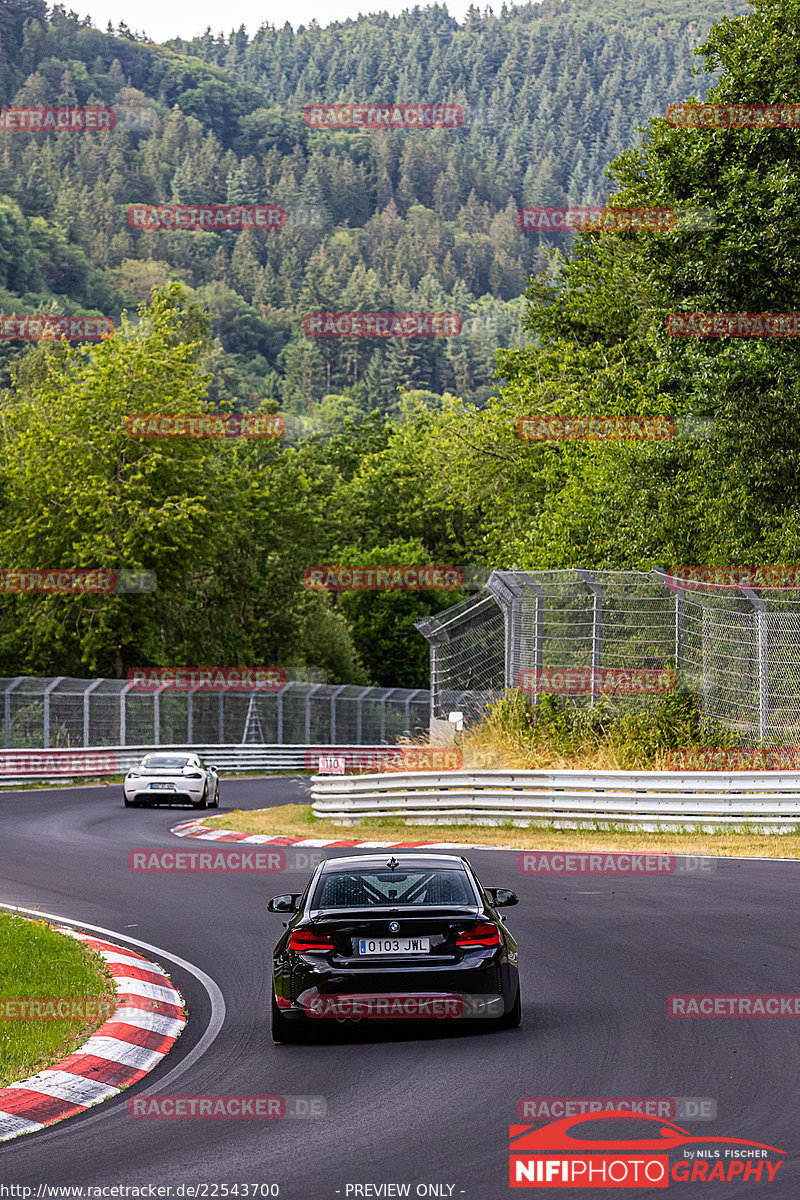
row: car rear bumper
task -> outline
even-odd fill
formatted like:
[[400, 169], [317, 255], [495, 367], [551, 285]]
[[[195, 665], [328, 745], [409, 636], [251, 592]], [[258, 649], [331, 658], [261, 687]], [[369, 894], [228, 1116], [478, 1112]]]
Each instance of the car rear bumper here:
[[297, 1021], [384, 1019], [476, 1019], [484, 1017], [499, 1017], [510, 1010], [517, 994], [518, 982], [516, 968], [506, 963], [490, 962], [479, 965], [449, 964], [439, 969], [424, 967], [414, 969], [346, 972], [329, 968], [329, 973], [315, 972], [312, 979], [305, 972], [291, 980], [276, 973], [275, 986], [282, 1016]]

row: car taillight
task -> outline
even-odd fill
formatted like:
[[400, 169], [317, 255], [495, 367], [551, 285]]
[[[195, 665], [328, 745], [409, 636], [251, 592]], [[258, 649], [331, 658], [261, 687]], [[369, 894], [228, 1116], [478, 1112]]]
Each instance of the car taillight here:
[[334, 949], [332, 941], [327, 937], [312, 929], [294, 929], [290, 935], [288, 949], [299, 953], [316, 952], [328, 952]]
[[500, 930], [495, 924], [486, 922], [478, 924], [468, 931], [459, 932], [456, 937], [456, 946], [462, 948], [499, 946], [501, 942]]

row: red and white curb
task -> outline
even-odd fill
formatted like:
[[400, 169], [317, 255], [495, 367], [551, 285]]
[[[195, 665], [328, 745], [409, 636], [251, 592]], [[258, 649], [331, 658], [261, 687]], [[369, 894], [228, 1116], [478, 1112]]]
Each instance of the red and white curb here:
[[162, 968], [134, 951], [60, 925], [49, 926], [57, 932], [75, 938], [102, 956], [115, 980], [118, 1005], [110, 1019], [98, 1028], [85, 1044], [59, 1062], [22, 1081], [0, 1089], [0, 1142], [36, 1131], [83, 1111], [137, 1082], [162, 1061], [187, 1024], [183, 999]]
[[248, 835], [237, 831], [218, 829], [209, 829], [200, 822], [188, 821], [172, 827], [170, 832], [180, 837], [187, 837], [220, 842], [241, 842], [260, 845], [271, 845], [284, 847], [335, 848], [375, 848], [379, 849], [418, 848], [465, 850], [469, 849], [504, 850], [519, 850], [519, 848], [470, 843], [415, 841], [405, 841], [401, 842], [318, 839], [288, 836]]

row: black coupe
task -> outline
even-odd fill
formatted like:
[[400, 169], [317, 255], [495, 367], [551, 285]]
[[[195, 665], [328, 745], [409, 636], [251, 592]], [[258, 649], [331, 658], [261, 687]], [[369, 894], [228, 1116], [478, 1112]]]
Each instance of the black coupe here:
[[329, 858], [318, 865], [304, 893], [278, 896], [269, 901], [269, 911], [291, 915], [274, 952], [272, 1000], [272, 1037], [277, 1043], [301, 1040], [319, 1021], [357, 1022], [367, 1019], [488, 1019], [485, 1027], [516, 1027], [521, 1019], [517, 945], [496, 909], [518, 903], [517, 896], [507, 888], [483, 888], [465, 857], [443, 854], [403, 853], [400, 860], [390, 853]]

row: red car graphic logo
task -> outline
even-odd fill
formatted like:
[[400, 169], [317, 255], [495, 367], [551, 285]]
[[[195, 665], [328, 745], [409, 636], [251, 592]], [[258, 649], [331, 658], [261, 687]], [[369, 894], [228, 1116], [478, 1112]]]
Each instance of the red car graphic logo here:
[[[605, 1110], [599, 1112], [568, 1117], [541, 1127], [518, 1125], [510, 1125], [510, 1150], [514, 1153], [536, 1152], [635, 1151], [651, 1151], [666, 1152], [685, 1145], [726, 1144], [746, 1145], [772, 1151], [779, 1154], [785, 1153], [772, 1146], [744, 1139], [717, 1136], [709, 1137], [696, 1137], [684, 1129], [660, 1118], [627, 1111]], [[612, 1139], [573, 1137], [570, 1132], [574, 1126], [584, 1126], [599, 1120], [648, 1122], [654, 1126], [652, 1138], [624, 1138], [619, 1135]]]

